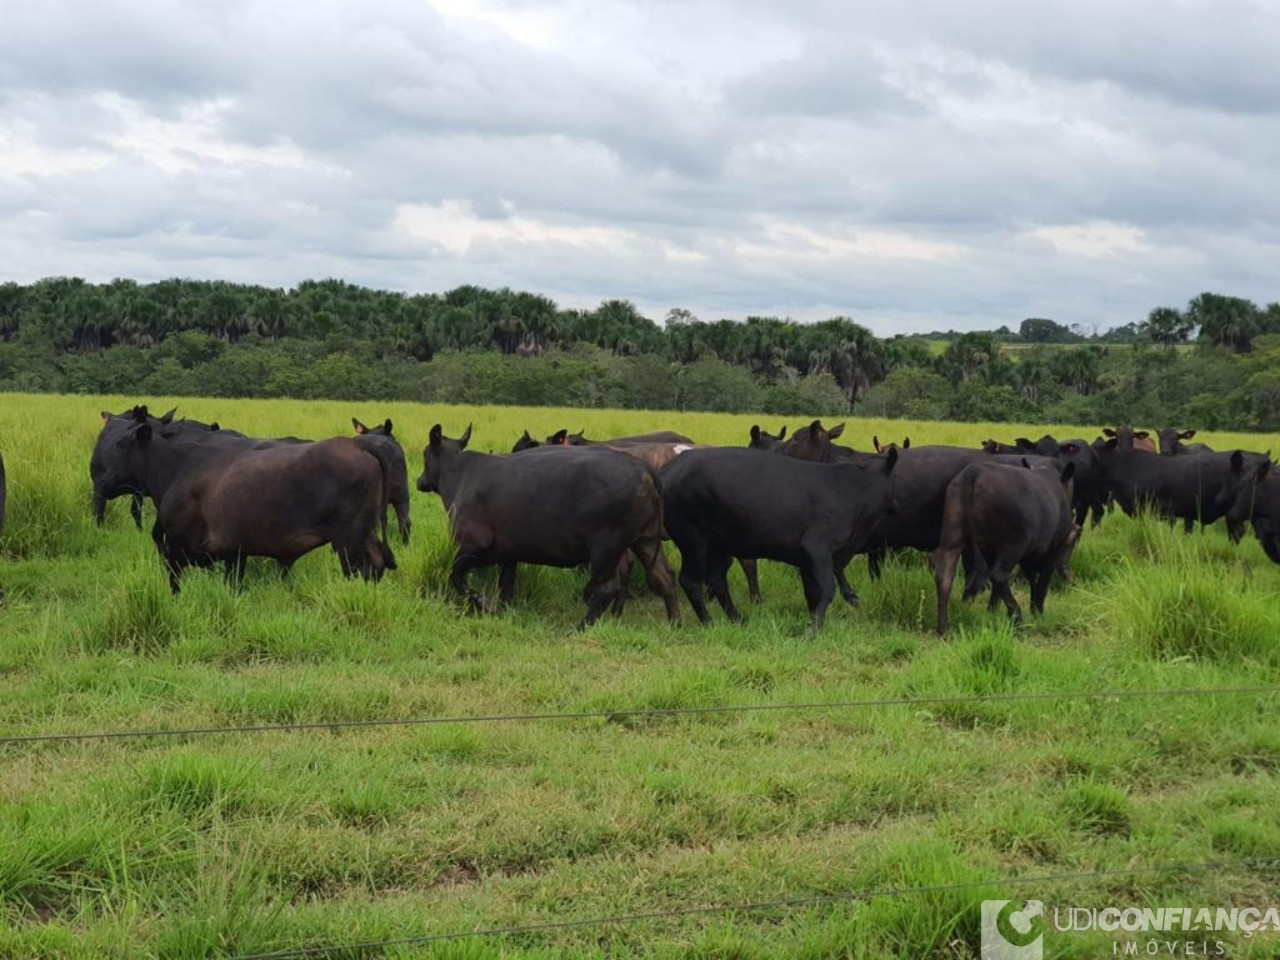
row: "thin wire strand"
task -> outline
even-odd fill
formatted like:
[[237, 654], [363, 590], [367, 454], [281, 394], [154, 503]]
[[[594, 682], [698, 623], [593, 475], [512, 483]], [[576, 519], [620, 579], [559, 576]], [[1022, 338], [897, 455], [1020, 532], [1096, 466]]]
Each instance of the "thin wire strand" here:
[[232, 960], [299, 960], [341, 953], [360, 953], [392, 947], [421, 945], [470, 938], [502, 937], [559, 931], [595, 926], [633, 923], [723, 913], [748, 913], [859, 901], [882, 897], [894, 897], [1008, 886], [1059, 883], [1075, 880], [1195, 870], [1206, 870], [1245, 865], [1280, 864], [1280, 856], [1177, 864], [994, 879], [912, 887], [893, 887], [807, 897], [743, 903], [695, 906], [656, 911], [505, 927], [488, 928], [439, 934], [425, 934], [392, 939], [312, 946], [237, 956]]
[[1126, 699], [1168, 697], [1272, 695], [1280, 693], [1280, 685], [1235, 687], [1135, 690], [1072, 691], [907, 698], [893, 698], [773, 704], [747, 704], [670, 708], [653, 708], [537, 713], [322, 721], [234, 726], [14, 735], [0, 736], [0, 746], [21, 746], [42, 743], [254, 734], [359, 728], [424, 726], [497, 722], [529, 722], [598, 719], [612, 720], [742, 713], [791, 712], [892, 707], [912, 707], [1098, 699]]

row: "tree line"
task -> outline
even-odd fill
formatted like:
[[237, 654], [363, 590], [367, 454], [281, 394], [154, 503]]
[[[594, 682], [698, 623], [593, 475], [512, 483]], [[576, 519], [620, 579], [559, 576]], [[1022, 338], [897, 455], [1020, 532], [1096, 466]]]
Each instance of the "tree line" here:
[[144, 285], [125, 279], [97, 285], [77, 278], [47, 278], [32, 284], [0, 284], [0, 391], [142, 393], [741, 411], [795, 415], [849, 412], [922, 419], [1177, 422], [1206, 428], [1277, 429], [1280, 417], [1280, 303], [1260, 308], [1241, 298], [1204, 292], [1183, 308], [1157, 307], [1144, 319], [1099, 334], [1038, 317], [988, 331], [879, 338], [847, 316], [805, 324], [775, 317], [704, 321], [683, 309], [670, 310], [660, 325], [624, 300], [606, 300], [593, 310], [563, 309], [542, 294], [464, 286], [439, 294], [407, 294], [366, 288], [336, 280], [307, 281], [290, 290], [216, 281], [170, 280]]

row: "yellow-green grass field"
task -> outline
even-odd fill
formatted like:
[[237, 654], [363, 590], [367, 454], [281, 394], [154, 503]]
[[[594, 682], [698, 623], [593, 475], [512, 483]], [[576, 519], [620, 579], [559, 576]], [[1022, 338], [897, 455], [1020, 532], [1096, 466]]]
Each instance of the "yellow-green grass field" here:
[[[455, 437], [471, 421], [474, 449], [506, 450], [525, 427], [539, 437], [563, 426], [599, 437], [670, 427], [706, 443], [744, 445], [752, 422], [776, 432], [782, 419], [729, 415], [196, 399], [0, 395], [0, 442], [10, 482], [8, 527], [0, 541], [0, 737], [53, 733], [910, 699], [907, 705], [302, 730], [51, 743], [0, 743], [0, 957], [216, 957], [766, 901], [835, 897], [831, 903], [726, 911], [326, 954], [344, 957], [978, 957], [982, 899], [1035, 898], [1053, 906], [1274, 906], [1280, 898], [1280, 852], [1280, 697], [1269, 693], [939, 703], [936, 698], [1250, 687], [1280, 685], [1280, 573], [1251, 538], [1233, 547], [1220, 527], [1186, 537], [1161, 523], [1112, 515], [1077, 548], [1074, 584], [1051, 592], [1046, 617], [1016, 630], [983, 606], [953, 604], [953, 634], [933, 636], [933, 584], [922, 555], [894, 559], [874, 584], [860, 559], [850, 569], [863, 606], [834, 603], [823, 632], [810, 638], [799, 580], [788, 567], [762, 563], [763, 602], [742, 626], [698, 627], [683, 600], [685, 625], [668, 628], [659, 601], [642, 593], [622, 616], [580, 634], [582, 573], [522, 568], [515, 607], [494, 617], [467, 616], [443, 589], [451, 553], [439, 499], [413, 492], [414, 543], [392, 542], [400, 566], [378, 585], [344, 581], [329, 550], [304, 558], [287, 581], [259, 559], [236, 594], [213, 572], [189, 571], [181, 596], [172, 599], [149, 536], [134, 529], [123, 499], [110, 504], [105, 528], [91, 524], [87, 465], [103, 409], [121, 410], [138, 400], [262, 436], [348, 434], [351, 417], [394, 420], [415, 480], [432, 423]], [[1041, 436], [1049, 427], [852, 420], [843, 441], [867, 449], [871, 438], [973, 444], [988, 437]], [[1249, 958], [1280, 954], [1280, 933], [1157, 936]], [[1047, 932], [1046, 957], [1112, 956], [1112, 937], [1148, 948], [1146, 935]], [[1208, 435], [1206, 443], [1280, 452], [1278, 436]], [[928, 891], [842, 901], [856, 891], [923, 888]], [[1094, 437], [1098, 426], [1052, 428], [1056, 435]]]

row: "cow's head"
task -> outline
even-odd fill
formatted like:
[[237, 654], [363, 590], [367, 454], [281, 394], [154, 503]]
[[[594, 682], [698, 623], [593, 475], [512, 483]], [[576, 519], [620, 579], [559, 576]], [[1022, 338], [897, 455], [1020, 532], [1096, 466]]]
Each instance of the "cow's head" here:
[[786, 437], [787, 428], [784, 424], [776, 435], [769, 434], [761, 429], [759, 425], [753, 425], [750, 430], [750, 440], [748, 447], [752, 449], [771, 451], [775, 451], [780, 449]]
[[830, 429], [825, 428], [820, 420], [814, 420], [811, 424], [797, 431], [785, 447], [786, 453], [798, 459], [822, 462], [831, 462], [837, 458], [833, 441], [842, 435], [846, 424], [842, 423]]
[[355, 433], [359, 435], [392, 436], [393, 424], [391, 419], [387, 418], [382, 425], [377, 425], [371, 428], [362, 423], [359, 419], [352, 417], [352, 423]]
[[529, 449], [536, 448], [542, 446], [541, 442], [531, 437], [527, 429], [525, 430], [520, 438], [519, 437], [513, 446], [512, 452], [517, 453]]
[[439, 492], [439, 485], [442, 472], [467, 446], [471, 436], [472, 428], [470, 423], [462, 436], [456, 439], [447, 438], [443, 434], [441, 425], [437, 423], [430, 430], [428, 443], [423, 452], [424, 464], [423, 472], [417, 480], [417, 488], [422, 492]]

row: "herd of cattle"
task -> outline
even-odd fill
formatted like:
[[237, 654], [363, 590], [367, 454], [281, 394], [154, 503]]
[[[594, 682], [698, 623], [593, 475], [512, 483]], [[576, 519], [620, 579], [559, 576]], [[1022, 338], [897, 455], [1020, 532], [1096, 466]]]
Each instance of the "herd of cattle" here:
[[[585, 627], [609, 608], [621, 612], [631, 569], [637, 561], [673, 623], [680, 619], [675, 580], [661, 543], [670, 538], [680, 553], [679, 583], [700, 621], [709, 622], [708, 593], [734, 622], [740, 620], [726, 577], [735, 558], [743, 567], [752, 601], [760, 602], [756, 560], [787, 562], [799, 570], [813, 630], [820, 628], [837, 587], [850, 604], [859, 600], [844, 571], [853, 556], [866, 553], [874, 580], [886, 550], [909, 548], [928, 552], [937, 589], [937, 630], [944, 633], [956, 569], [963, 567], [965, 600], [990, 589], [989, 609], [1003, 602], [1012, 618], [1022, 617], [1009, 582], [1019, 568], [1029, 582], [1031, 610], [1042, 613], [1051, 576], [1070, 577], [1070, 556], [1088, 518], [1095, 527], [1114, 503], [1129, 515], [1146, 508], [1190, 530], [1224, 518], [1234, 542], [1251, 524], [1269, 559], [1280, 564], [1280, 486], [1268, 454], [1187, 444], [1195, 431], [1161, 430], [1158, 451], [1149, 434], [1122, 425], [1096, 440], [986, 442], [978, 449], [874, 442], [874, 453], [836, 445], [843, 428], [812, 422], [789, 437], [752, 427], [746, 448], [698, 446], [688, 437], [666, 431], [596, 442], [562, 430], [540, 443], [525, 432], [508, 456], [468, 451], [471, 427], [455, 440], [432, 426], [417, 488], [441, 496], [457, 550], [448, 583], [477, 610], [494, 606], [467, 583], [475, 567], [499, 566], [499, 603], [512, 601], [517, 563], [587, 568]], [[388, 538], [387, 511], [394, 510], [402, 543], [410, 539], [408, 470], [390, 419], [372, 429], [353, 419], [355, 435], [308, 442], [294, 437], [263, 439], [140, 406], [120, 415], [106, 414], [90, 463], [95, 517], [101, 524], [107, 500], [129, 495], [139, 528], [143, 497], [150, 497], [157, 513], [151, 535], [176, 593], [185, 567], [223, 564], [228, 580], [239, 582], [248, 556], [273, 558], [285, 574], [298, 556], [329, 543], [345, 573], [375, 580], [397, 565]], [[4, 471], [0, 460], [0, 526], [4, 517]]]

